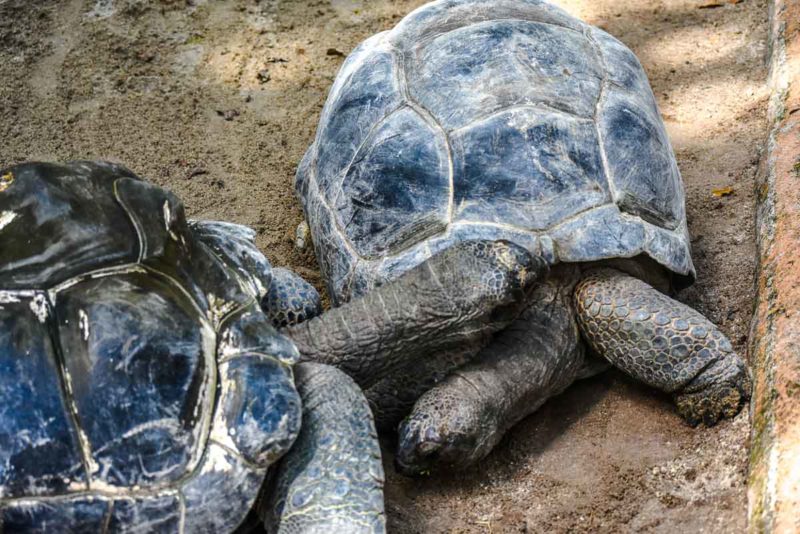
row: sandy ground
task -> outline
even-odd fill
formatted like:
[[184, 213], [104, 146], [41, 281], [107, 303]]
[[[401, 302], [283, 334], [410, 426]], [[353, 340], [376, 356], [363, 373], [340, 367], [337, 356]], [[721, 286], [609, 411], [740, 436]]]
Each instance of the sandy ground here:
[[[295, 251], [291, 241], [302, 214], [292, 191], [293, 172], [311, 138], [328, 89], [345, 54], [366, 36], [390, 27], [422, 0], [260, 0], [0, 0], [0, 167], [29, 159], [104, 158], [123, 162], [138, 173], [182, 196], [192, 217], [222, 219], [250, 225], [258, 230], [258, 243], [275, 264], [291, 266], [320, 287], [314, 255]], [[570, 531], [733, 532], [745, 529], [747, 414], [711, 429], [691, 429], [680, 420], [667, 399], [629, 381], [619, 373], [611, 372], [578, 384], [517, 426], [479, 467], [463, 473], [412, 481], [393, 474], [387, 453], [387, 507], [390, 529], [395, 532], [565, 532]], [[638, 54], [650, 77], [675, 148], [686, 185], [690, 227], [699, 281], [678, 297], [708, 315], [744, 351], [752, 309], [755, 248], [753, 232], [753, 179], [764, 137], [766, 97], [766, 0], [563, 0], [555, 3], [616, 35]], [[713, 191], [729, 187], [732, 194], [716, 197]]]

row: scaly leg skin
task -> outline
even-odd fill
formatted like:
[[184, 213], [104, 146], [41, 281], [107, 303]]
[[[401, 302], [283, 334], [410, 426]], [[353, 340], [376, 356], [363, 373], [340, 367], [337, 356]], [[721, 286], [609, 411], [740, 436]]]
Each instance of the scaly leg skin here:
[[361, 387], [366, 389], [394, 371], [436, 352], [470, 344], [482, 345], [495, 332], [505, 327], [519, 315], [533, 286], [547, 271], [547, 262], [518, 246], [504, 241], [471, 241], [458, 244], [436, 255], [392, 281], [374, 289], [361, 298], [353, 300], [314, 319], [287, 329], [285, 333], [295, 342], [303, 360], [333, 365], [347, 372]]
[[259, 511], [268, 532], [284, 534], [345, 532], [350, 533], [385, 533], [383, 494], [384, 475], [377, 436], [366, 399], [352, 379], [339, 370], [325, 365], [305, 363], [296, 366], [296, 384], [302, 399], [303, 411], [300, 433], [292, 448], [281, 460], [265, 498], [259, 504]]
[[322, 311], [321, 298], [316, 289], [297, 274], [285, 268], [273, 268], [272, 273], [272, 280], [269, 288], [261, 303], [262, 308], [268, 316], [275, 327], [282, 328], [296, 325], [319, 315]]
[[709, 321], [698, 312], [666, 296], [640, 280], [612, 269], [599, 269], [590, 273], [576, 286], [575, 295], [578, 320], [585, 339], [596, 352], [631, 376], [651, 386], [672, 394], [680, 414], [693, 426], [701, 422], [712, 426], [719, 418], [735, 416], [750, 395], [751, 382], [744, 362], [733, 350], [729, 340]]
[[530, 299], [531, 304], [516, 321], [496, 336], [492, 343], [482, 350], [473, 362], [453, 373], [445, 381], [422, 396], [416, 404], [411, 414], [400, 426], [396, 465], [403, 474], [414, 475], [443, 467], [467, 467], [486, 456], [511, 426], [540, 407], [547, 399], [561, 392], [584, 371], [585, 358], [572, 304], [571, 286], [563, 284], [557, 279], [543, 284], [535, 290]]

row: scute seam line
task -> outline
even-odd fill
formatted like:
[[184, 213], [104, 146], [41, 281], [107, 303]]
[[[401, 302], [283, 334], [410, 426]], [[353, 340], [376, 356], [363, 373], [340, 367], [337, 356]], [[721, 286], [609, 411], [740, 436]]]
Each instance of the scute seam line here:
[[343, 230], [334, 210], [329, 203], [327, 199], [323, 196], [316, 179], [314, 179], [312, 184], [315, 189], [316, 196], [323, 208], [327, 210], [337, 231], [336, 233], [339, 235], [344, 246], [353, 257], [357, 258], [361, 258], [361, 256], [355, 249], [353, 245], [347, 237]]
[[465, 125], [450, 130], [449, 135], [458, 135], [462, 131], [471, 128], [480, 123], [497, 117], [505, 113], [523, 110], [530, 110], [561, 115], [565, 115], [569, 118], [573, 120], [585, 122], [594, 121], [593, 117], [583, 117], [574, 113], [554, 107], [542, 102], [533, 103], [517, 104], [499, 109], [475, 118]]
[[[132, 499], [152, 497], [175, 496], [178, 491], [172, 486], [158, 488], [149, 488], [134, 490], [127, 488], [121, 488], [125, 491], [117, 492], [111, 492], [97, 489], [83, 490], [55, 495], [34, 495], [9, 499], [0, 502], [4, 505], [13, 505], [19, 503], [56, 503], [83, 497], [93, 499], [104, 499], [113, 500], [121, 498], [128, 498]], [[189, 476], [185, 476], [172, 482], [172, 485], [178, 485]]]
[[450, 139], [448, 133], [434, 115], [423, 105], [415, 100], [412, 96], [408, 88], [407, 69], [407, 61], [409, 61], [404, 51], [398, 51], [396, 52], [400, 55], [398, 63], [397, 76], [401, 94], [413, 111], [436, 133], [440, 134], [445, 147], [448, 169], [448, 189], [447, 224], [445, 227], [451, 223], [453, 218], [454, 204], [454, 170], [453, 153]]
[[114, 181], [113, 188], [115, 200], [120, 204], [133, 227], [137, 235], [139, 249], [137, 263], [141, 263], [144, 259], [147, 248], [146, 236], [140, 222], [137, 217], [134, 216], [133, 211], [122, 198], [118, 190], [118, 184], [124, 178], [119, 178]]
[[[365, 137], [355, 150], [349, 162], [339, 173], [343, 178], [346, 177], [365, 145], [371, 140], [378, 129], [392, 116], [408, 106], [408, 103], [402, 101], [393, 107], [371, 126]], [[314, 177], [316, 180], [316, 173], [314, 173]]]
[[186, 507], [185, 496], [181, 488], [177, 492], [178, 505], [179, 509], [179, 515], [178, 534], [184, 534], [185, 530], [186, 511]]
[[205, 312], [193, 296], [185, 289], [181, 283], [173, 277], [154, 268], [144, 263], [127, 263], [121, 265], [97, 269], [74, 277], [64, 281], [54, 286], [47, 290], [48, 295], [52, 301], [58, 293], [75, 285], [94, 278], [103, 278], [121, 274], [130, 274], [135, 273], [140, 274], [147, 273], [166, 280], [172, 285], [178, 288], [191, 303], [203, 323], [213, 330], [214, 328], [205, 316]]
[[82, 429], [77, 407], [68, 376], [67, 368], [59, 333], [59, 323], [56, 309], [55, 301], [48, 292], [44, 292], [47, 297], [47, 304], [50, 308], [46, 324], [53, 348], [59, 372], [58, 377], [63, 400], [69, 413], [70, 422], [80, 450], [82, 464], [85, 471], [85, 482], [87, 490], [91, 491], [92, 474], [90, 467], [92, 460], [91, 447], [85, 434]]
[[229, 363], [233, 360], [241, 358], [255, 357], [257, 359], [261, 359], [276, 362], [282, 367], [286, 369], [291, 369], [291, 365], [285, 363], [274, 356], [260, 351], [244, 350], [230, 355], [226, 356], [218, 361], [218, 365], [221, 365]]
[[600, 111], [609, 85], [609, 70], [602, 49], [591, 33], [592, 29], [587, 26], [584, 30], [583, 34], [592, 46], [603, 68], [603, 78], [595, 107], [594, 120], [594, 126], [600, 151], [601, 159], [612, 202], [617, 205], [619, 197], [618, 192], [611, 176], [609, 169], [609, 165], [603, 137], [599, 125], [598, 119], [600, 115]]
[[113, 513], [115, 500], [113, 499], [109, 499], [108, 506], [102, 529], [102, 534], [108, 534], [110, 529], [110, 525]]
[[209, 445], [213, 444], [219, 447], [232, 456], [238, 459], [243, 464], [248, 468], [254, 471], [262, 471], [266, 469], [248, 461], [237, 451], [236, 451], [214, 439], [209, 439]]
[[[236, 306], [230, 311], [221, 317], [218, 322], [218, 325], [211, 324], [216, 336], [221, 329], [223, 324], [227, 322], [229, 318], [241, 312], [257, 302], [256, 297], [251, 295], [250, 299], [244, 303]], [[244, 292], [249, 293], [243, 286], [242, 280], [238, 272], [234, 269], [230, 268], [226, 261], [209, 246], [204, 243], [205, 242], [195, 240], [195, 244], [200, 246], [217, 260], [227, 269], [234, 274], [241, 290]], [[186, 295], [190, 295], [187, 291]]]

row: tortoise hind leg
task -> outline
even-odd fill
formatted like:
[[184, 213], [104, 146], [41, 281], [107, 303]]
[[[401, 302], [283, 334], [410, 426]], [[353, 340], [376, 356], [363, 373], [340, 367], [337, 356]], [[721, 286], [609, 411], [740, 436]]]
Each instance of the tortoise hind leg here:
[[749, 397], [750, 379], [744, 362], [733, 350], [729, 341], [715, 326], [698, 312], [666, 296], [640, 280], [612, 269], [599, 269], [590, 273], [576, 286], [575, 295], [578, 320], [585, 339], [594, 350], [631, 376], [672, 395], [682, 416], [692, 425], [702, 422], [712, 426], [719, 418], [735, 416]]

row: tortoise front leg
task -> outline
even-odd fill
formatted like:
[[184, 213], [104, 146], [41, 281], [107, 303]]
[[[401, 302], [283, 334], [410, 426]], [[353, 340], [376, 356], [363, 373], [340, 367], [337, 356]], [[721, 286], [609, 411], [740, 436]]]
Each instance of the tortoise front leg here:
[[370, 410], [364, 395], [350, 377], [333, 367], [311, 363], [301, 363], [295, 367], [295, 381], [303, 403], [302, 423], [299, 435], [292, 448], [281, 460], [274, 474], [264, 499], [260, 502], [259, 512], [269, 533], [338, 532], [376, 534], [385, 532], [383, 493], [384, 476], [378, 439]]
[[594, 350], [631, 376], [665, 392], [672, 394], [680, 414], [693, 426], [701, 422], [712, 426], [719, 418], [735, 416], [749, 397], [751, 384], [745, 364], [733, 350], [729, 340], [707, 319], [696, 311], [666, 296], [640, 280], [612, 269], [600, 269], [590, 273], [576, 286], [575, 293], [578, 320], [585, 339]]

